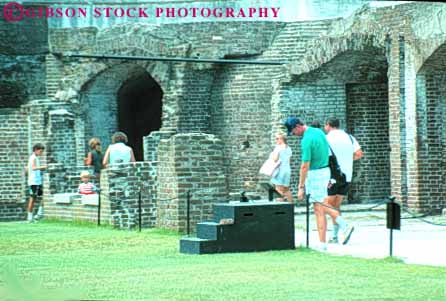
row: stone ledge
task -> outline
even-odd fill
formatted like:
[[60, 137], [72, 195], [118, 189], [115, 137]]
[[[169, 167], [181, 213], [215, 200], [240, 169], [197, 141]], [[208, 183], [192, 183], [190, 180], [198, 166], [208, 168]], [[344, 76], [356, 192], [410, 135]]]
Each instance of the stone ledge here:
[[53, 195], [53, 201], [54, 203], [63, 204], [71, 204], [73, 200], [74, 197], [77, 196], [77, 193], [57, 193]]
[[98, 206], [99, 202], [99, 194], [92, 194], [88, 195], [81, 195], [81, 202], [83, 205], [87, 205]]

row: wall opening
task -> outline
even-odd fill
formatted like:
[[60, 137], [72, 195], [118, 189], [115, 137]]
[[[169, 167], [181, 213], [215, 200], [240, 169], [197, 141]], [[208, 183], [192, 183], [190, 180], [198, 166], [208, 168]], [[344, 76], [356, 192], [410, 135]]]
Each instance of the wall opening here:
[[129, 78], [128, 80], [124, 82], [118, 91], [117, 95], [118, 101], [118, 128], [128, 135], [128, 145], [132, 147], [134, 151], [136, 160], [143, 161], [143, 137], [149, 135], [152, 131], [161, 129], [162, 101], [163, 91], [156, 81], [148, 73], [144, 73]]

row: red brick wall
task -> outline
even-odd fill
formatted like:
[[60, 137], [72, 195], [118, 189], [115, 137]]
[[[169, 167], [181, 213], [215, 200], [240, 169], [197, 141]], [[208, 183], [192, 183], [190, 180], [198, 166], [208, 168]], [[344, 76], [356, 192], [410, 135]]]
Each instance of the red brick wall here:
[[28, 147], [27, 122], [26, 117], [20, 109], [0, 109], [0, 133], [2, 133], [2, 137], [0, 140], [0, 169], [1, 173], [0, 190], [0, 221], [5, 220], [16, 220], [24, 217], [23, 211], [24, 205], [22, 202], [25, 197], [25, 189], [24, 166], [26, 166], [28, 157]]
[[379, 84], [349, 84], [346, 86], [347, 102], [347, 131], [353, 135], [359, 142], [363, 150], [364, 156], [361, 160], [355, 162], [352, 184], [349, 199], [356, 201], [363, 201], [384, 200], [390, 193], [389, 129], [388, 122], [388, 88], [386, 83]]

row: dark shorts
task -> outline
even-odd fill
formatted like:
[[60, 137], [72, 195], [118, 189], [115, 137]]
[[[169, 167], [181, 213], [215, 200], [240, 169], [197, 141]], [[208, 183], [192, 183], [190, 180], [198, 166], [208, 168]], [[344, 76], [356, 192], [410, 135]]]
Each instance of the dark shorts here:
[[330, 196], [340, 195], [345, 196], [347, 195], [350, 187], [350, 182], [346, 182], [340, 185], [337, 183], [333, 184], [330, 188], [327, 189], [327, 194]]
[[31, 196], [33, 197], [42, 196], [43, 192], [42, 187], [42, 185], [33, 185], [29, 186], [30, 190], [29, 188], [30, 197]]

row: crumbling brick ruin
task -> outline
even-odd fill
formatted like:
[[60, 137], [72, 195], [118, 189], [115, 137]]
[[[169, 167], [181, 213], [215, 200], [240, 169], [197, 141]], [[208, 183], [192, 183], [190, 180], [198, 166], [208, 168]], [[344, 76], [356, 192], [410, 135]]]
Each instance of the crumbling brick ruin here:
[[[363, 148], [365, 158], [356, 164], [350, 202], [368, 202], [385, 199], [391, 193], [415, 211], [440, 210], [446, 206], [446, 24], [446, 4], [417, 2], [383, 7], [364, 6], [349, 16], [292, 22], [251, 21], [174, 23], [168, 24], [125, 23], [108, 26], [66, 26], [50, 24], [46, 19], [26, 19], [19, 23], [10, 23], [0, 19], [0, 160], [0, 220], [23, 220], [26, 200], [23, 169], [33, 144], [39, 141], [47, 146], [43, 160], [50, 167], [44, 178], [44, 196], [48, 216], [66, 219], [96, 219], [95, 208], [63, 194], [75, 192], [86, 153], [88, 138], [99, 137], [107, 147], [113, 132], [119, 129], [127, 133], [138, 163], [114, 166], [103, 173], [101, 178], [102, 220], [122, 228], [132, 228], [137, 225], [138, 199], [141, 192], [144, 227], [156, 226], [185, 231], [186, 193], [191, 190], [191, 217], [193, 223], [210, 218], [212, 204], [226, 201], [243, 189], [254, 195], [267, 196], [256, 184], [266, 180], [258, 175], [258, 169], [272, 148], [274, 135], [287, 115], [296, 114], [309, 121], [316, 119], [322, 122], [329, 116], [338, 116], [343, 127], [356, 136]], [[69, 57], [63, 54], [72, 53], [164, 57], [265, 60], [288, 62], [283, 65], [260, 65], [114, 60]], [[294, 153], [292, 164], [294, 190], [300, 162], [299, 139], [290, 138]]]

